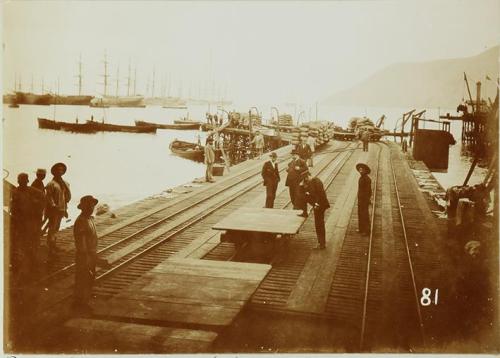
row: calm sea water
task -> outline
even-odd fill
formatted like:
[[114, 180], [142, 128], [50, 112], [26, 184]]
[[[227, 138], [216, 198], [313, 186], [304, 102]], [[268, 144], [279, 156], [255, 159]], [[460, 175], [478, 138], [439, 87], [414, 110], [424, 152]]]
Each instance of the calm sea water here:
[[[81, 196], [91, 194], [114, 209], [135, 201], [161, 192], [172, 187], [189, 182], [194, 178], [204, 176], [204, 165], [172, 156], [168, 144], [175, 138], [196, 142], [198, 134], [203, 139], [206, 133], [195, 131], [158, 130], [157, 134], [110, 133], [80, 134], [38, 129], [37, 117], [54, 118], [61, 121], [74, 122], [77, 117], [81, 123], [92, 115], [96, 121], [104, 118], [106, 122], [133, 125], [136, 119], [160, 123], [168, 123], [189, 113], [190, 118], [203, 120], [207, 106], [190, 106], [188, 110], [173, 110], [160, 107], [134, 108], [116, 108], [102, 109], [83, 106], [25, 106], [15, 109], [3, 105], [4, 168], [8, 173], [8, 180], [15, 184], [17, 173], [28, 172], [32, 181], [36, 168], [45, 168], [49, 171], [52, 164], [61, 161], [67, 164], [68, 168], [65, 178], [71, 185], [73, 196], [69, 209], [70, 218], [74, 219], [78, 214], [76, 207]], [[383, 114], [387, 116], [385, 128], [392, 129], [395, 123], [407, 109], [386, 108], [332, 107], [318, 107], [318, 118], [332, 121], [344, 127], [351, 117], [366, 115], [375, 120]], [[460, 155], [460, 142], [450, 148], [450, 167], [447, 173], [435, 173], [437, 178], [445, 188], [463, 182], [470, 164], [471, 159]], [[279, 107], [281, 113], [287, 113], [298, 116], [301, 109], [284, 105]], [[302, 122], [316, 117], [316, 107], [301, 113]], [[266, 121], [270, 116], [270, 105], [260, 104], [258, 107]], [[252, 104], [234, 104], [229, 110], [247, 111]], [[460, 124], [455, 122], [452, 130], [458, 143], [460, 136]], [[482, 181], [484, 170], [479, 169], [470, 183]], [[427, 118], [438, 118], [438, 110], [428, 111]], [[212, 106], [210, 111], [215, 112], [216, 108]], [[49, 172], [46, 182], [51, 178]]]

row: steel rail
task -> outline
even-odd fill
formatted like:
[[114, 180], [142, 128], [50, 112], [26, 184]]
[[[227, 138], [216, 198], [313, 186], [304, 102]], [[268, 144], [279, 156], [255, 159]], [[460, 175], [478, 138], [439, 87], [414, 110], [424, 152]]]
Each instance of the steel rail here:
[[367, 268], [364, 293], [362, 319], [360, 337], [360, 348], [362, 351], [364, 344], [364, 339], [366, 326], [367, 306], [369, 286], [370, 273], [371, 261], [374, 226], [375, 212], [375, 206], [377, 195], [378, 179], [378, 175], [380, 168], [381, 149], [378, 142], [376, 143], [378, 148], [377, 169], [375, 179], [375, 183], [373, 192], [372, 197], [372, 208], [370, 228], [369, 242], [367, 258]]
[[394, 169], [392, 156], [390, 152], [390, 162], [393, 179], [396, 193], [399, 214], [402, 226], [403, 233], [406, 252], [411, 275], [413, 289], [418, 317], [419, 328], [423, 345], [425, 346], [425, 333], [423, 321], [421, 313], [414, 271], [408, 241], [406, 229], [399, 192], [399, 190]]

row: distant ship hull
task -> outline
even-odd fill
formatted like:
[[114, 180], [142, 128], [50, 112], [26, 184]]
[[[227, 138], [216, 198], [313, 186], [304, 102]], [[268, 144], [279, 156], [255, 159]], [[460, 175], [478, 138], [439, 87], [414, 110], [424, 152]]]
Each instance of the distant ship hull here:
[[140, 96], [120, 96], [116, 97], [107, 96], [100, 98], [93, 98], [90, 102], [90, 107], [105, 107], [103, 108], [110, 107], [145, 107], [144, 97]]

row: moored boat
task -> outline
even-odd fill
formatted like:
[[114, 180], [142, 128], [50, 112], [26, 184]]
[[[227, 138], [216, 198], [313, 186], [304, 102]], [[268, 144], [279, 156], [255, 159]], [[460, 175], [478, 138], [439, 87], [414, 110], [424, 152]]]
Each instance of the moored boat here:
[[[170, 143], [169, 147], [172, 153], [181, 157], [195, 161], [200, 162], [204, 162], [204, 147], [199, 144], [188, 142], [175, 139], [175, 140]], [[216, 161], [220, 160], [221, 156], [221, 151], [216, 148], [215, 155]]]
[[62, 122], [38, 117], [38, 124], [39, 128], [43, 129], [47, 129], [67, 131], [75, 132], [80, 133], [95, 133], [96, 129], [86, 123], [76, 123]]
[[137, 120], [136, 119], [135, 124], [136, 126], [141, 127], [148, 126], [152, 126], [158, 129], [165, 129], [186, 130], [195, 130], [199, 129], [199, 124], [195, 123], [191, 123], [171, 124], [160, 124], [143, 121]]
[[38, 118], [38, 124], [39, 128], [44, 129], [60, 130], [81, 133], [93, 133], [101, 131], [112, 132], [146, 133], [156, 133], [157, 128], [152, 126], [145, 126], [139, 127], [135, 126], [111, 124], [93, 121], [87, 121], [83, 123], [75, 123], [63, 122], [42, 118]]
[[104, 123], [102, 122], [90, 121], [85, 122], [98, 131], [122, 132], [139, 133], [156, 133], [157, 128], [153, 126], [135, 126], [123, 125]]
[[198, 121], [191, 120], [187, 118], [181, 118], [183, 119], [174, 120], [174, 124], [187, 124], [185, 123], [192, 124], [197, 124], [199, 126], [203, 124], [202, 122]]

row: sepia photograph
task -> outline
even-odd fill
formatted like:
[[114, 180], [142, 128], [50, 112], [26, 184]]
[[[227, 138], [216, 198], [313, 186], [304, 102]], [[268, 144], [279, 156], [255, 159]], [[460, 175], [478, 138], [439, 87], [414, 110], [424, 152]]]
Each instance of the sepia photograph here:
[[1, 54], [3, 207], [3, 353], [8, 355], [187, 354], [233, 355], [240, 354], [500, 354], [499, 187], [498, 181], [500, 1], [489, 0], [172, 1], [47, 1], [4, 0], [0, 5], [2, 48]]

